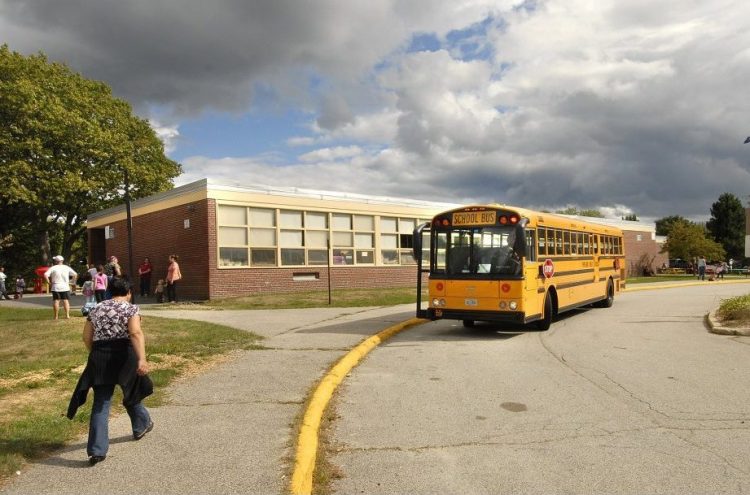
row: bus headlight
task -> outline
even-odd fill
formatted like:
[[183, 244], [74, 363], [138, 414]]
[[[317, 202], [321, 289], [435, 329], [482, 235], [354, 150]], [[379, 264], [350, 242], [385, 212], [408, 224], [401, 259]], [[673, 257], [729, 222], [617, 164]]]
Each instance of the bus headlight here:
[[434, 298], [432, 301], [433, 308], [434, 307], [441, 307], [445, 306], [445, 300], [443, 299]]
[[509, 308], [512, 310], [516, 310], [518, 306], [517, 302], [515, 301], [511, 301], [509, 304]]
[[504, 301], [500, 301], [499, 306], [500, 309], [502, 310], [506, 309], [506, 302]]

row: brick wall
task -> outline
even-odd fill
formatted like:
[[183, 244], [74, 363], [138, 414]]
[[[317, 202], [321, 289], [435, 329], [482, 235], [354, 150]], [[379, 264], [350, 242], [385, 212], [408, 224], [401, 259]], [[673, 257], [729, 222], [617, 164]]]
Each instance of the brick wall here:
[[[149, 257], [153, 266], [152, 291], [158, 279], [165, 278], [170, 254], [177, 254], [183, 279], [178, 282], [177, 289], [178, 300], [204, 300], [209, 298], [209, 251], [206, 240], [209, 236], [208, 211], [208, 201], [204, 200], [166, 209], [157, 212], [133, 217], [133, 268], [135, 283], [138, 283], [137, 269], [145, 257]], [[124, 274], [128, 274], [129, 265], [126, 220], [110, 224], [115, 230], [115, 237], [105, 241], [106, 256], [115, 255], [119, 259]], [[185, 220], [189, 220], [189, 228], [185, 227]]]
[[[217, 256], [216, 205], [214, 200], [204, 200], [133, 217], [133, 237], [134, 271], [136, 281], [138, 266], [144, 257], [149, 257], [154, 266], [153, 287], [158, 279], [165, 278], [169, 254], [178, 254], [183, 278], [178, 284], [178, 300], [202, 300], [252, 294], [262, 292], [289, 292], [315, 290], [328, 290], [328, 275], [327, 266], [286, 268], [245, 268], [219, 269]], [[332, 266], [331, 271], [332, 288], [381, 288], [416, 285], [416, 266], [374, 267]], [[115, 237], [105, 241], [106, 256], [114, 255], [118, 257], [124, 273], [128, 273], [127, 223], [123, 220], [110, 224], [115, 230]], [[308, 277], [316, 273], [318, 278], [311, 280], [294, 280]], [[186, 229], [184, 223], [187, 218], [191, 225]]]
[[[267, 292], [290, 292], [316, 290], [328, 290], [328, 276], [327, 267], [322, 267], [251, 269], [235, 269], [213, 270], [211, 290], [211, 298], [245, 295]], [[384, 288], [406, 286], [416, 286], [416, 267], [347, 267], [333, 266], [331, 270], [331, 285], [332, 289], [349, 288]], [[316, 274], [317, 278], [310, 280], [294, 280], [302, 275]]]
[[[216, 298], [248, 295], [264, 292], [290, 292], [328, 289], [328, 270], [326, 266], [286, 268], [242, 268], [218, 269], [217, 231], [215, 223], [216, 216], [215, 211], [216, 206], [214, 200], [209, 200], [207, 207], [208, 229], [208, 258], [209, 262], [210, 298]], [[383, 288], [416, 285], [416, 265], [392, 267], [331, 266], [331, 285], [332, 289], [347, 288]], [[308, 278], [313, 275], [318, 277], [312, 280], [294, 280], [302, 278]]]
[[[667, 262], [668, 253], [660, 253], [661, 246], [654, 241], [649, 232], [623, 231], [625, 247], [626, 261], [629, 276], [635, 276], [642, 275], [636, 267], [641, 257], [646, 254], [650, 257], [655, 257], [651, 267], [655, 270], [661, 267], [663, 263]], [[640, 235], [640, 240], [637, 239]]]

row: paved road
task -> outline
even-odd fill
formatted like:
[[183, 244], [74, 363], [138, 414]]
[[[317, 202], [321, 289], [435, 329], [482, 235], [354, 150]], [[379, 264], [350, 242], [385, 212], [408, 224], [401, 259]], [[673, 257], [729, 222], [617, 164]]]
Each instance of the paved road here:
[[[263, 335], [268, 350], [243, 352], [234, 360], [202, 375], [181, 382], [172, 388], [168, 404], [151, 410], [156, 428], [138, 443], [131, 440], [127, 415], [110, 420], [110, 436], [113, 441], [106, 461], [92, 468], [87, 465], [84, 436], [54, 455], [31, 466], [1, 492], [11, 494], [211, 494], [285, 493], [288, 489], [288, 472], [294, 453], [293, 427], [309, 391], [332, 363], [363, 338], [413, 316], [413, 305], [397, 307], [271, 311], [212, 311], [150, 310], [145, 305], [143, 313], [165, 317], [186, 318], [222, 323]], [[25, 304], [51, 305], [49, 296], [27, 299]]]
[[344, 474], [333, 486], [335, 493], [750, 493], [750, 338], [720, 336], [706, 332], [702, 317], [724, 298], [747, 293], [748, 286], [707, 284], [702, 286], [629, 293], [619, 296], [613, 308], [578, 311], [554, 324], [549, 333], [500, 333], [489, 327], [466, 330], [452, 322], [432, 322], [404, 332], [371, 353], [339, 389], [332, 461]]

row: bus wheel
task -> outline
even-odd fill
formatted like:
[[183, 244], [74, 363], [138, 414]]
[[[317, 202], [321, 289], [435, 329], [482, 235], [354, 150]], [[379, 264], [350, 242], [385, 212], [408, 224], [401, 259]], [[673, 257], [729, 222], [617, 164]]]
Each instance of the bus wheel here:
[[613, 306], [614, 300], [614, 286], [611, 278], [608, 282], [605, 297], [606, 298], [597, 303], [597, 307], [604, 308], [609, 308]]
[[543, 318], [535, 323], [538, 330], [548, 330], [551, 326], [553, 314], [553, 308], [552, 297], [548, 291], [545, 297], [543, 313]]
[[465, 328], [474, 328], [475, 326], [475, 322], [474, 320], [464, 319], [462, 323]]
[[606, 298], [603, 302], [603, 307], [608, 308], [613, 306], [614, 300], [614, 285], [611, 279], [608, 282], [607, 289]]

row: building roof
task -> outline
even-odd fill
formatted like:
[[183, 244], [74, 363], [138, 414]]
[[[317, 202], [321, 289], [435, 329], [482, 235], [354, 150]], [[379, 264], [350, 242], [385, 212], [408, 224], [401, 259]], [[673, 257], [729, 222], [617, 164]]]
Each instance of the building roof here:
[[[318, 190], [295, 187], [287, 187], [252, 184], [232, 183], [205, 178], [131, 202], [131, 209], [134, 215], [164, 207], [174, 206], [208, 198], [240, 200], [246, 198], [261, 199], [265, 197], [267, 203], [275, 202], [269, 197], [275, 197], [286, 205], [289, 201], [282, 201], [281, 198], [299, 201], [309, 200], [313, 202], [334, 202], [385, 207], [421, 210], [437, 213], [465, 206], [460, 204], [342, 192]], [[655, 224], [636, 221], [627, 221], [615, 218], [602, 218], [573, 215], [557, 215], [617, 228], [628, 231], [648, 232], [655, 237]], [[98, 225], [124, 216], [126, 208], [124, 204], [90, 214], [87, 218], [89, 224]]]
[[[146, 197], [131, 201], [131, 209], [134, 216], [147, 211], [153, 211], [161, 206], [168, 207], [208, 198], [234, 201], [251, 200], [269, 203], [279, 202], [287, 205], [290, 199], [295, 201], [330, 202], [344, 203], [376, 207], [381, 206], [389, 209], [400, 208], [436, 212], [456, 208], [458, 204], [352, 193], [308, 189], [296, 187], [284, 187], [253, 184], [248, 185], [244, 184], [221, 182], [206, 178]], [[123, 204], [90, 214], [87, 218], [89, 224], [98, 224], [124, 216], [127, 207]], [[272, 201], [271, 197], [279, 198]]]

